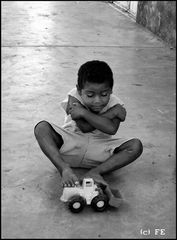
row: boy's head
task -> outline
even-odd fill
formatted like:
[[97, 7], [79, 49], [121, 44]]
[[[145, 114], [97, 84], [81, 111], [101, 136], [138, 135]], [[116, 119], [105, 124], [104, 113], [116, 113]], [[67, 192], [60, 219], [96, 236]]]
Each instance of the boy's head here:
[[109, 101], [113, 86], [113, 74], [111, 69], [108, 64], [102, 61], [95, 60], [87, 62], [81, 66], [78, 72], [78, 79], [77, 88], [80, 95], [84, 103], [91, 111], [95, 112], [99, 112], [106, 106]]

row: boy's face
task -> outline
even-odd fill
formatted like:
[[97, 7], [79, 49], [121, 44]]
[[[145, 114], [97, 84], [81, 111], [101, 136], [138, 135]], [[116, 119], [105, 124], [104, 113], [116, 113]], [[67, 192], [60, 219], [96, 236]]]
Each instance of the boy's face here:
[[83, 89], [79, 90], [78, 88], [78, 91], [82, 99], [84, 104], [93, 112], [98, 113], [108, 104], [112, 90], [108, 84], [109, 83], [94, 83], [86, 82], [84, 85]]

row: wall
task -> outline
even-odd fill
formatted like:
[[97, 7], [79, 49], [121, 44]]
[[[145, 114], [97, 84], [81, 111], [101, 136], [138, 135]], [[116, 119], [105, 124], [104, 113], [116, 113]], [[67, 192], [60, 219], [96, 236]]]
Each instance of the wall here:
[[146, 27], [161, 38], [171, 46], [176, 48], [176, 1], [138, 1], [138, 6], [136, 20], [138, 23]]

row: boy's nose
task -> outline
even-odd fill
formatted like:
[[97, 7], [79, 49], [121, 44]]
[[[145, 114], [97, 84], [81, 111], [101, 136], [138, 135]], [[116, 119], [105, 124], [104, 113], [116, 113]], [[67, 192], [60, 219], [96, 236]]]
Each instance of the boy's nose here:
[[101, 101], [100, 102], [100, 97], [99, 96], [95, 96], [94, 101], [95, 104], [99, 104]]

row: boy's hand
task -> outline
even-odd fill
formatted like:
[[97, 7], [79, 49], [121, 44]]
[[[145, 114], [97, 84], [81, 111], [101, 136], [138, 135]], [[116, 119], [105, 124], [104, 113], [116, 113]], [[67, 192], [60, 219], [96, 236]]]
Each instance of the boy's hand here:
[[119, 118], [122, 123], [125, 120], [126, 116], [126, 110], [122, 105], [118, 104], [116, 104], [105, 112], [99, 115], [106, 117], [110, 119]]
[[68, 97], [68, 102], [66, 110], [67, 115], [68, 114], [70, 114], [70, 112], [73, 106], [73, 103], [78, 103], [82, 105], [80, 101], [76, 98], [70, 95]]
[[69, 113], [71, 114], [71, 118], [74, 120], [76, 120], [82, 118], [86, 109], [85, 110], [85, 106], [84, 108], [83, 105], [79, 103], [73, 103], [71, 109], [70, 107]]
[[69, 187], [77, 185], [79, 185], [79, 181], [77, 177], [73, 172], [71, 168], [67, 168], [63, 170], [62, 173], [62, 183], [63, 187]]
[[95, 130], [95, 128], [89, 124], [86, 120], [80, 117], [83, 113], [81, 112], [84, 110], [80, 108], [82, 108], [86, 109], [87, 108], [83, 105], [81, 103], [78, 99], [70, 95], [69, 94], [68, 101], [68, 102], [66, 110], [67, 115], [70, 114], [71, 114], [71, 118], [75, 121], [78, 127], [82, 132], [87, 133], [85, 132], [90, 132], [94, 130]]

